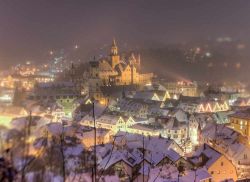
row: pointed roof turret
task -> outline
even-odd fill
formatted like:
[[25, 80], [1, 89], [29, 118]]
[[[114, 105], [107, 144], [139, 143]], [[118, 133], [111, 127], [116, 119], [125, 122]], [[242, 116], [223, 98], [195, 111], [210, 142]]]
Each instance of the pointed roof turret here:
[[115, 38], [113, 38], [113, 40], [111, 48], [111, 55], [118, 55], [118, 48], [116, 44]]
[[117, 47], [116, 45], [116, 41], [114, 37], [113, 39], [112, 46]]

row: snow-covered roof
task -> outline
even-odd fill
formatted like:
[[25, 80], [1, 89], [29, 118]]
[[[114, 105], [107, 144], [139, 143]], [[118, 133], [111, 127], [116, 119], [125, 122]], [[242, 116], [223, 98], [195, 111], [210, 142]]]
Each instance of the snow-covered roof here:
[[57, 135], [58, 136], [62, 134], [63, 128], [62, 123], [58, 122], [55, 122], [47, 124], [47, 128], [48, 132], [49, 132], [53, 135]]
[[211, 123], [210, 123], [202, 130], [202, 134], [203, 138], [208, 139], [206, 140], [211, 140], [215, 141], [215, 145], [216, 145], [225, 152], [228, 156], [229, 157], [235, 159], [233, 160], [238, 160], [238, 156], [240, 160], [240, 156], [243, 152], [247, 153], [250, 152], [250, 148], [247, 146], [243, 144], [238, 141], [238, 136], [239, 138], [240, 134], [234, 130], [224, 125], [218, 125]]
[[159, 84], [148, 84], [144, 86], [144, 89], [149, 90], [155, 90], [166, 91], [166, 89], [163, 85]]
[[239, 111], [235, 113], [230, 115], [230, 117], [234, 117], [244, 119], [250, 119], [250, 109], [246, 109], [248, 110], [240, 111]]
[[135, 124], [129, 127], [131, 128], [147, 132], [156, 132], [157, 134], [157, 130], [163, 129], [159, 126], [153, 125], [152, 125], [137, 123], [139, 124]]
[[174, 118], [170, 118], [166, 124], [165, 123], [164, 128], [172, 130], [179, 130], [187, 127], [187, 123], [186, 122], [182, 122], [178, 121], [176, 117], [172, 117]]
[[[208, 168], [216, 162], [216, 161], [223, 155], [208, 145], [206, 144], [205, 144], [202, 146], [195, 152], [194, 157], [191, 158], [190, 161], [195, 164], [199, 164], [201, 162]], [[202, 155], [206, 156], [206, 159], [203, 158]], [[202, 160], [202, 161], [199, 160], [203, 159]]]
[[83, 145], [79, 144], [78, 145], [72, 146], [67, 146], [64, 151], [64, 155], [67, 156], [77, 156], [81, 154], [84, 150]]
[[148, 182], [177, 182], [178, 175], [178, 171], [176, 167], [172, 165], [164, 165], [164, 166], [153, 168], [152, 167], [149, 174], [149, 178]]
[[167, 149], [169, 150], [160, 151], [156, 151], [146, 152], [145, 159], [154, 165], [156, 165], [160, 163], [164, 158], [168, 158], [169, 159], [173, 162], [174, 162], [174, 163], [178, 161], [181, 157], [177, 152], [172, 149]]
[[120, 117], [118, 116], [111, 115], [107, 114], [105, 114], [101, 116], [97, 119], [96, 120], [97, 122], [109, 124], [113, 125], [117, 125], [116, 124]]
[[125, 150], [121, 150], [123, 151], [115, 151], [111, 153], [111, 152], [99, 163], [98, 168], [101, 169], [105, 170], [107, 169], [118, 162], [122, 161], [126, 163], [128, 165], [132, 167], [139, 163], [142, 160], [139, 158], [137, 158], [127, 151]]
[[144, 138], [144, 148], [149, 151], [158, 151], [160, 152], [165, 151], [171, 149], [176, 149], [172, 148], [173, 146], [176, 147], [178, 146], [175, 141], [171, 139], [163, 138], [157, 136], [153, 137], [155, 136], [146, 137], [142, 135], [129, 133], [120, 131], [115, 135], [120, 137], [116, 137], [116, 141], [119, 145], [122, 141], [125, 141], [126, 142], [126, 146], [131, 149], [136, 148], [142, 148], [143, 146], [143, 136]]
[[135, 99], [150, 100], [160, 100], [158, 96], [155, 92], [151, 91], [138, 91], [134, 96]]
[[196, 182], [200, 182], [205, 180], [212, 179], [212, 177], [209, 173], [205, 168], [200, 168], [196, 170], [196, 172], [191, 170], [186, 173], [186, 174], [179, 179], [183, 182], [192, 182], [190, 181]]
[[[97, 117], [96, 121], [98, 123], [103, 123], [111, 125], [116, 125], [117, 122], [121, 117], [114, 115], [106, 114], [101, 115], [98, 119]], [[83, 122], [89, 121], [93, 121], [93, 119], [92, 115], [87, 115], [83, 117], [81, 121], [81, 122], [85, 123]]]
[[[99, 137], [103, 137], [107, 135], [107, 134], [111, 131], [103, 128], [97, 128], [96, 131], [96, 136]], [[93, 130], [82, 132], [81, 134], [83, 135], [80, 137], [85, 138], [92, 138], [94, 135], [94, 129], [91, 129]]]

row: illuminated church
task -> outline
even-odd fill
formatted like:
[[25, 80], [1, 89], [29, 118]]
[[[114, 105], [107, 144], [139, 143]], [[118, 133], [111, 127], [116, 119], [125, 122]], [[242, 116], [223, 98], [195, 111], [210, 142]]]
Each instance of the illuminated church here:
[[106, 58], [104, 58], [96, 62], [92, 62], [90, 73], [91, 77], [96, 77], [100, 79], [103, 86], [114, 85], [140, 85], [150, 83], [153, 76], [153, 73], [146, 73], [144, 74], [140, 73], [141, 65], [140, 55], [136, 56], [132, 53], [128, 59], [126, 60], [121, 58], [119, 54], [118, 53], [118, 48], [114, 39], [110, 50], [110, 55]]
[[141, 64], [140, 55], [135, 56], [133, 53], [126, 59], [125, 58], [121, 58], [118, 52], [118, 48], [114, 39], [113, 41], [110, 50], [109, 56], [102, 58], [99, 60], [95, 60], [90, 62], [89, 73], [89, 95], [97, 100], [103, 99], [103, 94], [100, 87], [114, 86], [137, 85], [144, 85], [150, 83], [153, 77], [153, 73], [141, 73]]

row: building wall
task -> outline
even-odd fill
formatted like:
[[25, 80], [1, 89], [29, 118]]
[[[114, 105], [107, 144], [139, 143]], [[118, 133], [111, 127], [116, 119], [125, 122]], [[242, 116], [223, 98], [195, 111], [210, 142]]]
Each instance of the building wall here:
[[143, 178], [143, 174], [141, 174], [137, 177], [136, 178], [135, 180], [134, 178], [134, 182], [142, 182], [144, 178], [144, 181], [148, 181], [149, 179], [149, 177], [146, 173]]
[[111, 58], [111, 65], [114, 70], [114, 68], [115, 66], [120, 63], [120, 56], [118, 55], [112, 55]]
[[[94, 134], [92, 131], [93, 135], [93, 136], [88, 137], [84, 136], [84, 132], [83, 135], [83, 136], [82, 140], [81, 140], [85, 147], [90, 148], [88, 147], [94, 146]], [[103, 136], [104, 135], [100, 136], [97, 136], [97, 140], [96, 141], [97, 145], [109, 143], [110, 141], [110, 137], [111, 137], [108, 132], [107, 134]]]
[[246, 119], [234, 117], [230, 117], [230, 126], [235, 130], [245, 136], [250, 137], [250, 119]]
[[154, 75], [153, 73], [148, 73], [146, 74], [140, 74], [139, 77], [139, 83], [141, 84], [145, 84], [150, 83]]
[[117, 163], [113, 166], [113, 168], [118, 174], [120, 178], [120, 174], [122, 174], [120, 173], [125, 174], [125, 176], [133, 177], [132, 176], [132, 171], [133, 173], [132, 167], [125, 163], [126, 162], [121, 161]]
[[181, 144], [181, 142], [184, 138], [184, 141], [187, 137], [187, 132], [188, 132], [187, 128], [180, 128], [175, 130], [171, 129], [165, 129], [163, 133], [162, 134], [163, 137], [170, 138], [172, 139], [179, 144]]
[[208, 168], [208, 172], [212, 175], [213, 181], [218, 182], [228, 179], [233, 179], [235, 181], [237, 180], [237, 176], [236, 169], [232, 163], [224, 156], [222, 155], [221, 157]]
[[171, 93], [181, 94], [185, 96], [198, 96], [197, 87], [198, 89], [197, 84], [191, 84], [193, 83], [189, 84], [184, 82], [169, 82], [168, 84], [167, 82], [165, 86], [167, 90]]

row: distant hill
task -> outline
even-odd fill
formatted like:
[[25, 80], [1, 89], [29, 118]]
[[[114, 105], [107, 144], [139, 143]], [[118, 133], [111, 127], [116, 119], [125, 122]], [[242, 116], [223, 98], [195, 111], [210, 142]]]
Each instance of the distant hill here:
[[189, 46], [168, 46], [160, 48], [154, 49], [144, 49], [138, 50], [141, 54], [142, 63], [144, 67], [145, 71], [152, 71], [167, 78], [172, 79], [184, 79], [202, 81], [206, 80], [209, 81], [248, 81], [250, 75], [249, 71], [250, 69], [249, 54], [247, 50], [240, 50], [237, 48], [238, 44], [234, 43], [229, 44], [231, 45], [208, 45], [204, 48], [201, 46], [199, 55], [195, 53], [195, 46], [187, 45]]
[[[183, 79], [189, 80], [204, 81], [218, 82], [245, 81], [249, 82], [250, 72], [250, 50], [248, 45], [239, 41], [223, 42], [218, 42], [214, 41], [198, 41], [182, 44], [168, 45], [155, 42], [147, 42], [134, 48], [133, 45], [119, 46], [120, 50], [120, 54], [128, 54], [131, 52], [140, 53], [141, 57], [143, 71], [148, 72], [153, 72], [170, 80]], [[82, 50], [70, 55], [70, 60], [80, 60], [85, 63], [93, 59], [94, 55], [97, 59], [102, 56], [106, 56], [109, 50], [109, 46], [107, 44], [106, 47], [90, 51]], [[77, 67], [80, 72], [86, 68], [86, 64]]]

